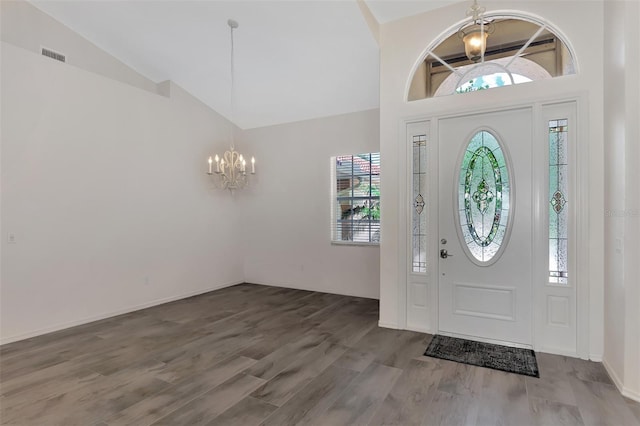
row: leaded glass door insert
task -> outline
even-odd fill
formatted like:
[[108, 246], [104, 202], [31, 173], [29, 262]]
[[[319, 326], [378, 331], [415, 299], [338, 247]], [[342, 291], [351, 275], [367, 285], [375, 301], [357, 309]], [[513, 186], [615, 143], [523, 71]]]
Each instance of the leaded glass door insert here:
[[504, 151], [495, 135], [486, 129], [474, 133], [463, 154], [459, 171], [458, 200], [459, 235], [463, 241], [462, 245], [469, 259], [479, 265], [489, 265], [498, 260], [507, 242], [510, 210], [511, 189], [509, 168]]

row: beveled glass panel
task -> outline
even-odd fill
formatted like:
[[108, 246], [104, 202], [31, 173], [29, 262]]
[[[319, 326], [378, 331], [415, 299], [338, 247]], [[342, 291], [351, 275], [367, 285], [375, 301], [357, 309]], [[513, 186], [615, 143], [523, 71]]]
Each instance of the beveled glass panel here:
[[548, 121], [549, 159], [549, 191], [548, 196], [549, 206], [549, 283], [564, 284], [568, 283], [568, 198], [569, 180], [568, 157], [568, 119], [559, 119]]
[[[508, 211], [510, 207], [510, 195], [509, 184], [504, 182], [503, 182], [501, 195], [502, 203], [502, 209]], [[506, 225], [506, 221], [505, 223], [502, 225]]]
[[564, 126], [560, 128], [565, 130], [557, 132], [558, 148], [558, 164], [563, 165], [568, 164], [567, 153], [567, 140], [568, 134], [566, 130], [568, 126]]
[[481, 264], [491, 261], [498, 253], [505, 242], [506, 228], [508, 224], [510, 199], [509, 175], [505, 156], [500, 144], [494, 135], [487, 131], [480, 131], [471, 138], [464, 153], [459, 173], [458, 198], [459, 221], [462, 233], [463, 243], [473, 257]]
[[557, 239], [558, 237], [558, 221], [556, 216], [557, 216], [553, 206], [549, 203], [549, 238], [552, 239]]
[[413, 148], [413, 171], [420, 170], [420, 145], [416, 143], [414, 143]]
[[500, 247], [498, 243], [492, 242], [490, 245], [485, 248], [484, 247], [483, 256], [489, 259], [491, 259], [496, 254]]
[[551, 132], [549, 134], [549, 164], [552, 165], [557, 165], [558, 163], [558, 139], [556, 134]]
[[412, 261], [411, 270], [415, 273], [427, 273], [427, 205], [428, 201], [426, 197], [427, 185], [427, 154], [426, 150], [427, 138], [425, 134], [413, 136], [412, 141], [412, 192], [411, 206], [412, 216]]

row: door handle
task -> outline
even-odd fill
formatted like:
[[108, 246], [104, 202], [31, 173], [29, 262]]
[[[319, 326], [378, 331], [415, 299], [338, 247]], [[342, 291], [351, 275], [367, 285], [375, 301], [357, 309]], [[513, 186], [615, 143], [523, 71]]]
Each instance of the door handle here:
[[449, 257], [454, 255], [448, 253], [446, 249], [441, 249], [440, 252], [440, 257], [444, 259], [447, 259], [445, 258]]

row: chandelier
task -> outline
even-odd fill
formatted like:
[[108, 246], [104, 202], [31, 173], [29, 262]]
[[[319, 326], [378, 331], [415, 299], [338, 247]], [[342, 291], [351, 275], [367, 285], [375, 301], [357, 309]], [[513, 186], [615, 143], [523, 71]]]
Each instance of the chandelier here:
[[[215, 176], [216, 183], [220, 188], [229, 190], [240, 189], [248, 186], [247, 165], [247, 159], [234, 148], [234, 130], [233, 117], [234, 113], [235, 77], [234, 64], [235, 60], [234, 43], [234, 30], [238, 27], [238, 23], [234, 20], [230, 19], [226, 22], [230, 28], [230, 45], [231, 49], [230, 68], [231, 80], [230, 103], [231, 108], [230, 127], [231, 128], [230, 135], [231, 142], [230, 149], [224, 152], [220, 158], [216, 153], [215, 157], [208, 156], [208, 175]], [[255, 175], [255, 158], [251, 156], [251, 166], [250, 173]], [[215, 160], [215, 171], [213, 164]]]
[[465, 48], [465, 53], [469, 60], [473, 62], [477, 62], [484, 59], [488, 36], [494, 31], [494, 25], [484, 20], [482, 16], [487, 9], [478, 5], [476, 0], [475, 0], [466, 13], [466, 16], [471, 17], [471, 24], [466, 24], [458, 31], [458, 35], [463, 41]]

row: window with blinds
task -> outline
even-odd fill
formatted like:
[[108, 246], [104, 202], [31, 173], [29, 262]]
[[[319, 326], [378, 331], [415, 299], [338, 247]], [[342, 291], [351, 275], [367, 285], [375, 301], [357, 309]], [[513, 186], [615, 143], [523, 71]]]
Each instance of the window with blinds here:
[[362, 154], [338, 156], [331, 159], [332, 167], [332, 221], [331, 225], [332, 241], [338, 243], [365, 244], [379, 244], [380, 238], [380, 153], [366, 153]]

